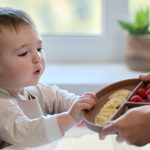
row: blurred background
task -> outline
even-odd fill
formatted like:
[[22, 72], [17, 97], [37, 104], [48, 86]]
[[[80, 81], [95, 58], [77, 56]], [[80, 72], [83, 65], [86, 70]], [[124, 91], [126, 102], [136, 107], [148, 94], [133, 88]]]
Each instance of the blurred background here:
[[[150, 10], [150, 0], [0, 0], [0, 7], [13, 7], [25, 10], [33, 19], [36, 24], [39, 31], [42, 36], [44, 42], [43, 47], [46, 54], [47, 62], [47, 66], [40, 82], [57, 85], [60, 87], [76, 94], [81, 94], [88, 91], [98, 92], [102, 88], [120, 80], [123, 80], [131, 78], [138, 78], [139, 74], [144, 74], [150, 72], [150, 39], [148, 42], [148, 49], [146, 55], [149, 59], [147, 62], [149, 69], [143, 70], [142, 67], [138, 70], [129, 67], [125, 59], [125, 49], [126, 33], [118, 26], [118, 20], [123, 19], [130, 19], [132, 21], [138, 9], [146, 9]], [[77, 130], [75, 128], [66, 135], [68, 137], [73, 136], [78, 138], [65, 138], [61, 140], [55, 150], [61, 150], [80, 149], [84, 146], [86, 150], [92, 150], [90, 149], [98, 150], [101, 148], [106, 150], [119, 149], [116, 145], [114, 146], [112, 137], [108, 138], [104, 141], [100, 141], [97, 134], [80, 136], [91, 132], [86, 129], [81, 128]], [[43, 147], [43, 150], [51, 149], [49, 144], [47, 147]], [[140, 55], [143, 55], [144, 51], [141, 51]], [[141, 65], [139, 62], [136, 66]], [[41, 146], [39, 149], [42, 150]]]
[[[47, 82], [51, 84], [56, 84], [66, 89], [76, 93], [81, 93], [85, 91], [96, 91], [105, 86], [113, 82], [127, 78], [138, 77], [138, 75], [143, 73], [143, 71], [129, 69], [126, 64], [125, 59], [125, 46], [124, 48], [125, 36], [124, 32], [118, 25], [118, 20], [124, 18], [124, 19], [129, 18], [132, 20], [137, 10], [142, 8], [146, 8], [150, 9], [150, 0], [87, 0], [38, 0], [34, 1], [28, 0], [0, 0], [0, 7], [8, 6], [25, 10], [26, 12], [30, 14], [36, 24], [38, 29], [42, 36], [44, 43], [44, 48], [48, 64], [45, 72], [40, 82]], [[146, 73], [150, 70], [146, 70], [144, 73]]]
[[47, 54], [47, 58], [48, 62], [53, 63], [90, 63], [113, 62], [124, 62], [123, 38], [124, 38], [122, 30], [119, 27], [117, 21], [122, 18], [133, 17], [137, 9], [142, 8], [150, 7], [150, 1], [148, 0], [98, 0], [38, 0], [34, 1], [26, 0], [0, 0], [0, 6], [9, 6], [18, 8], [22, 9], [26, 11], [30, 14], [37, 25], [40, 32], [43, 37], [45, 43], [44, 47]]

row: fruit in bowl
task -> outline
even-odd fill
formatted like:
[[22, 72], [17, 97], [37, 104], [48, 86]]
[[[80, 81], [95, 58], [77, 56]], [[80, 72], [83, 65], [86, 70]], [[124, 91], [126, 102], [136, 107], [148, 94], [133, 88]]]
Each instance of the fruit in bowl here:
[[131, 91], [126, 89], [123, 89], [119, 90], [111, 94], [108, 99], [109, 99], [106, 104], [102, 107], [98, 113], [95, 118], [95, 124], [98, 125], [102, 125], [108, 122], [108, 121], [114, 114], [124, 102], [129, 95], [130, 95]]
[[[131, 96], [133, 92], [141, 82], [141, 80], [137, 78], [133, 79], [128, 79], [116, 82], [117, 83], [113, 83], [101, 89], [96, 93], [97, 99], [96, 104], [91, 110], [87, 111], [88, 110], [83, 111], [82, 115], [82, 119], [86, 127], [87, 127], [93, 131], [98, 132], [100, 132], [103, 127], [110, 121], [115, 119], [119, 117], [126, 112], [129, 108], [138, 106], [130, 102], [128, 100]], [[130, 107], [128, 104], [128, 103], [131, 103]], [[124, 94], [119, 94], [122, 93]], [[131, 95], [130, 93], [131, 91]], [[99, 116], [100, 114], [100, 118]]]
[[129, 99], [129, 102], [133, 102], [146, 103], [150, 103], [150, 83], [143, 83], [142, 86], [144, 87], [139, 87]]

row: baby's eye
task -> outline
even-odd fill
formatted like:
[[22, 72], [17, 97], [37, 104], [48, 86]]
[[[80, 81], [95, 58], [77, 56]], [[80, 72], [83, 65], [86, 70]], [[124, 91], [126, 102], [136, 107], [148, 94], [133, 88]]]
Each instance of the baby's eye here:
[[23, 57], [27, 55], [28, 53], [29, 52], [25, 52], [20, 54], [17, 56]]
[[42, 48], [38, 48], [37, 51], [40, 52], [42, 51]]

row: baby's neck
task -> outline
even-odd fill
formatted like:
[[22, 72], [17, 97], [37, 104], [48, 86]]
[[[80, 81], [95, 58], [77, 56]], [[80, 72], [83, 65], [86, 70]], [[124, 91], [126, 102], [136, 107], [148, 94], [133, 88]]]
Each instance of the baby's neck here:
[[9, 91], [8, 89], [8, 91], [10, 94], [11, 95], [15, 97], [23, 97], [25, 95], [24, 90], [25, 89], [19, 89], [21, 90], [17, 90], [11, 91], [13, 90]]
[[24, 88], [12, 88], [8, 87], [10, 88], [6, 87], [1, 87], [8, 91], [8, 93], [12, 96], [16, 96], [14, 97], [21, 95], [23, 96], [24, 94]]

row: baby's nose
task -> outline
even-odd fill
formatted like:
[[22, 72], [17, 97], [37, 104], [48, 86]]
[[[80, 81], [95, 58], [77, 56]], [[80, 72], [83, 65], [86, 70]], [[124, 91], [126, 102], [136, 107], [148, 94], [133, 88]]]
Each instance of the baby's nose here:
[[33, 63], [39, 63], [41, 61], [41, 57], [39, 53], [38, 52], [34, 52], [34, 53], [33, 57], [34, 55], [33, 59]]

